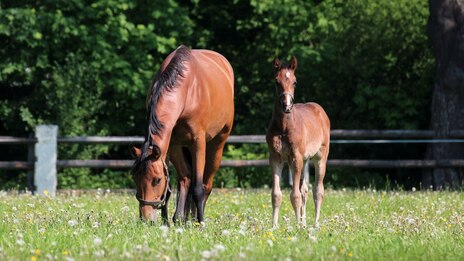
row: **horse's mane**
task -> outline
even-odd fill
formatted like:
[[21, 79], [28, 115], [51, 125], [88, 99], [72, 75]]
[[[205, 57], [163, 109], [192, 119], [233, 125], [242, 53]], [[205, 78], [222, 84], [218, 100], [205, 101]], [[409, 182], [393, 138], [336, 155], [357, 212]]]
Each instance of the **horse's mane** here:
[[180, 77], [184, 77], [185, 66], [184, 62], [189, 59], [191, 52], [189, 48], [183, 45], [177, 48], [175, 54], [167, 66], [164, 71], [159, 70], [152, 82], [147, 99], [147, 131], [142, 149], [142, 155], [136, 159], [133, 168], [136, 169], [142, 167], [141, 164], [149, 155], [149, 147], [153, 145], [152, 142], [151, 135], [157, 135], [164, 127], [163, 123], [159, 121], [156, 112], [156, 110], [159, 99], [165, 91], [171, 91], [179, 85], [177, 83]]

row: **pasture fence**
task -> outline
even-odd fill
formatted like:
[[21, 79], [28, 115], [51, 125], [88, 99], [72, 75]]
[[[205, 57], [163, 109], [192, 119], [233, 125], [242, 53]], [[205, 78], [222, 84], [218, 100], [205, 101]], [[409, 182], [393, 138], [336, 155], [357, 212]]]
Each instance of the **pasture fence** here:
[[[28, 170], [28, 189], [40, 194], [46, 191], [52, 195], [56, 193], [57, 180], [56, 176], [57, 168], [94, 168], [129, 169], [133, 165], [133, 160], [110, 159], [90, 160], [70, 160], [58, 159], [57, 148], [59, 144], [84, 144], [88, 145], [100, 144], [135, 145], [143, 143], [144, 137], [132, 136], [105, 137], [97, 136], [58, 137], [58, 125], [38, 125], [35, 131], [35, 136], [26, 138], [22, 137], [0, 136], [0, 145], [11, 144], [24, 145], [28, 146], [28, 161], [0, 161], [0, 169]], [[453, 130], [443, 135], [430, 130], [338, 130], [331, 130], [331, 144], [397, 144], [404, 143], [408, 144], [419, 143], [464, 143], [464, 130]], [[464, 167], [464, 159], [419, 160], [415, 159], [393, 160], [351, 159], [328, 159], [327, 167], [382, 168], [449, 168]], [[266, 142], [264, 135], [231, 135], [226, 143], [253, 144], [262, 144]], [[221, 167], [239, 167], [268, 166], [268, 160], [237, 160], [222, 160]], [[305, 165], [306, 175], [309, 166]]]

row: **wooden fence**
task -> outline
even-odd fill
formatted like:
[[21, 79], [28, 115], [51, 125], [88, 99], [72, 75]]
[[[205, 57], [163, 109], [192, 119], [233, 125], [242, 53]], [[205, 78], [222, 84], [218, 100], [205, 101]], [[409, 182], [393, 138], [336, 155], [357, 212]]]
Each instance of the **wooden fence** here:
[[[13, 144], [29, 146], [29, 161], [0, 161], [0, 169], [14, 169], [34, 171], [34, 177], [35, 183], [41, 182], [38, 176], [43, 175], [43, 172], [51, 172], [45, 178], [45, 182], [56, 179], [56, 168], [100, 168], [127, 169], [132, 166], [134, 160], [59, 160], [57, 154], [57, 144], [100, 144], [137, 145], [143, 143], [143, 137], [128, 136], [124, 137], [100, 137], [96, 136], [80, 137], [57, 137], [58, 126], [42, 126], [37, 126], [35, 138], [24, 138], [0, 136], [0, 144]], [[331, 144], [371, 144], [418, 143], [464, 143], [464, 130], [455, 130], [441, 136], [430, 130], [331, 130]], [[405, 159], [401, 160], [380, 160], [328, 159], [328, 167], [382, 168], [443, 168], [464, 167], [464, 159], [416, 160]], [[262, 160], [223, 160], [221, 166], [230, 167], [268, 166], [268, 159]], [[245, 135], [235, 136], [231, 135], [227, 143], [265, 143], [265, 135]], [[43, 165], [39, 161], [45, 162], [46, 167], [52, 170], [43, 170]], [[49, 189], [47, 184], [44, 189]]]

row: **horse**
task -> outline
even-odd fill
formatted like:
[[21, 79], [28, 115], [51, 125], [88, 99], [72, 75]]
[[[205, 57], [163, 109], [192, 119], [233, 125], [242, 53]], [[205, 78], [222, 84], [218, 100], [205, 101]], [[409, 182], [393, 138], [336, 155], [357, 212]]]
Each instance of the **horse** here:
[[305, 161], [311, 160], [315, 168], [315, 184], [313, 188], [313, 198], [315, 206], [315, 220], [317, 225], [319, 221], [321, 208], [324, 197], [324, 188], [323, 181], [325, 174], [330, 142], [330, 121], [324, 109], [316, 103], [311, 102], [303, 104], [294, 102], [294, 91], [297, 83], [295, 73], [297, 66], [297, 59], [293, 56], [289, 64], [283, 64], [277, 57], [274, 61], [275, 77], [275, 99], [273, 113], [265, 136], [269, 151], [269, 161], [272, 171], [273, 181], [271, 194], [273, 210], [273, 228], [277, 227], [279, 211], [282, 201], [282, 193], [279, 185], [284, 163], [288, 162], [293, 178], [293, 183], [290, 198], [297, 222], [302, 225], [306, 226], [306, 205], [309, 181], [305, 180], [302, 171]]
[[181, 45], [166, 57], [152, 82], [147, 95], [147, 116], [146, 135], [141, 149], [133, 147], [136, 158], [131, 170], [136, 187], [136, 198], [139, 203], [139, 215], [141, 219], [154, 222], [157, 218], [157, 209], [161, 209], [162, 220], [168, 225], [168, 201], [171, 193], [169, 167], [170, 162], [174, 165], [177, 175], [177, 199], [176, 208], [173, 218], [174, 223], [181, 221], [187, 221], [189, 214], [197, 218], [198, 223], [204, 225], [204, 213], [206, 202], [212, 191], [214, 175], [220, 166], [224, 146], [233, 126], [234, 116], [234, 74], [231, 65], [224, 56], [211, 50], [193, 49]]

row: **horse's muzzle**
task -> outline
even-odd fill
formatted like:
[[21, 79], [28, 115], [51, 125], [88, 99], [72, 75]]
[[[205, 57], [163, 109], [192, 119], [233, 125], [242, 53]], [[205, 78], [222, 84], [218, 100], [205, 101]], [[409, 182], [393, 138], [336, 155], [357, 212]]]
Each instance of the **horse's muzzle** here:
[[293, 108], [294, 102], [293, 103], [294, 98], [292, 93], [287, 92], [283, 92], [280, 96], [280, 102], [282, 106], [282, 111], [285, 113], [291, 113]]

